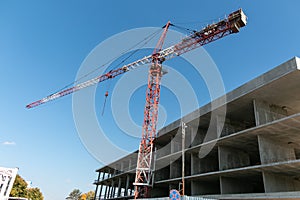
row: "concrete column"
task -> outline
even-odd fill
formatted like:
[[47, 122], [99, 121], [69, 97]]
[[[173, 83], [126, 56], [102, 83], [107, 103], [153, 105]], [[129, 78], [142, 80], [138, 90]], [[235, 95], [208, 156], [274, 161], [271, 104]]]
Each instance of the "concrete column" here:
[[245, 152], [239, 149], [234, 148], [230, 147], [223, 146], [219, 146], [218, 148], [219, 160], [219, 170], [223, 170], [248, 166], [250, 165], [250, 156]]
[[102, 180], [106, 179], [105, 178], [105, 176], [106, 172], [103, 172], [102, 175]]
[[[99, 185], [98, 184], [100, 180], [101, 172], [100, 173], [99, 171], [96, 185], [95, 196], [94, 194], [94, 199], [96, 199], [98, 191], [98, 190]], [[102, 185], [101, 184], [101, 186], [102, 186]]]
[[109, 198], [113, 198], [114, 190], [114, 181], [112, 181], [111, 188], [110, 189]]
[[116, 166], [113, 170], [113, 176], [116, 176], [117, 172], [117, 168]]
[[256, 126], [264, 124], [284, 117], [288, 115], [287, 110], [282, 106], [271, 104], [265, 101], [263, 101], [255, 99], [254, 101], [253, 99], [254, 110]]
[[106, 186], [105, 195], [105, 197], [103, 198], [108, 199], [109, 197], [109, 196], [111, 188], [110, 186]]
[[100, 181], [102, 176], [104, 172], [100, 172], [99, 171], [97, 180]]
[[129, 160], [128, 169], [131, 170], [132, 168], [132, 159], [130, 158]]
[[112, 188], [111, 194], [111, 198], [114, 198], [115, 196], [115, 191], [116, 187], [114, 185]]
[[258, 140], [260, 157], [261, 161], [262, 164], [266, 164], [276, 162], [278, 162], [290, 160], [295, 160], [296, 158], [295, 152], [293, 147], [290, 147], [289, 144], [283, 142], [267, 136], [262, 135], [258, 135]]
[[117, 197], [120, 197], [121, 193], [121, 176], [118, 181], [118, 190]]
[[112, 197], [113, 198], [115, 198], [116, 192], [116, 188], [118, 188], [114, 186], [113, 188]]
[[[176, 137], [172, 137], [171, 142], [171, 153], [173, 153], [180, 152], [182, 149], [182, 137], [181, 130], [177, 130], [181, 132], [177, 132], [179, 133], [174, 136]], [[181, 175], [181, 167], [182, 163], [180, 158], [180, 164], [178, 160], [175, 161], [171, 160], [170, 163], [170, 178], [174, 178], [182, 176]]]
[[130, 196], [132, 196], [134, 191], [135, 190], [131, 188], [130, 191]]
[[128, 196], [128, 191], [129, 187], [130, 177], [129, 175], [126, 175], [126, 181], [125, 192], [124, 196]]
[[97, 183], [96, 188], [94, 198], [95, 199], [96, 199], [98, 191], [98, 185]]
[[300, 189], [300, 181], [298, 180], [293, 179], [293, 177], [284, 175], [276, 174], [268, 172], [263, 172], [263, 174], [264, 188], [266, 193], [275, 192], [282, 192], [295, 191], [299, 191]]
[[121, 162], [120, 171], [123, 172], [124, 170], [124, 161]]
[[108, 193], [108, 198], [111, 199], [112, 197], [113, 190], [113, 186], [110, 186], [109, 195]]
[[192, 143], [191, 140], [192, 142], [191, 136], [192, 138], [190, 128], [189, 126], [193, 126], [192, 125], [188, 123], [186, 124], [187, 126], [185, 130], [185, 147], [184, 145], [185, 149], [186, 149], [190, 147]]
[[[100, 199], [101, 199], [103, 187], [103, 184], [101, 184], [100, 189], [99, 196], [98, 194], [99, 198]], [[96, 191], [95, 193], [95, 198], [96, 196]]]
[[112, 198], [115, 198], [116, 194], [117, 187], [115, 186], [113, 190]]

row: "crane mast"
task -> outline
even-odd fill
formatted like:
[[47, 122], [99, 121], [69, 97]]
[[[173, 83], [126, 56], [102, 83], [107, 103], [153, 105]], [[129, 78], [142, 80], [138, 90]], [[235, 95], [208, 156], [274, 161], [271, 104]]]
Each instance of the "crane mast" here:
[[159, 55], [159, 51], [161, 51], [170, 23], [169, 21], [164, 28], [164, 30], [152, 54], [152, 63], [149, 69], [148, 77], [148, 81], [146, 95], [146, 103], [144, 109], [144, 117], [142, 129], [142, 136], [139, 148], [137, 162], [135, 182], [134, 181], [135, 189], [135, 198], [141, 197], [145, 197], [149, 196], [149, 187], [152, 183], [153, 163], [153, 152], [154, 144], [153, 142], [156, 136], [156, 132], [158, 115], [158, 110], [160, 95], [160, 85], [162, 74], [162, 64], [163, 60]]
[[167, 60], [168, 60], [199, 47], [207, 44], [234, 33], [238, 33], [240, 29], [247, 24], [247, 18], [241, 9], [239, 9], [218, 22], [209, 25], [199, 31], [196, 31], [183, 39], [178, 43], [172, 46], [162, 50], [163, 44], [169, 27], [172, 24], [169, 22], [165, 25], [164, 30], [152, 54], [143, 58], [102, 75], [53, 94], [27, 105], [26, 108], [32, 108], [48, 102], [75, 92], [82, 89], [99, 83], [115, 77], [142, 66], [146, 64], [150, 64], [147, 89], [146, 94], [146, 102], [144, 110], [144, 117], [142, 129], [142, 136], [139, 148], [137, 163], [135, 182], [133, 183], [135, 187], [135, 198], [144, 197], [148, 197], [150, 187], [154, 184], [152, 178], [154, 162], [153, 158], [154, 144], [154, 140], [156, 137], [156, 132], [158, 116], [158, 111], [160, 92], [160, 83], [162, 75], [162, 63]]

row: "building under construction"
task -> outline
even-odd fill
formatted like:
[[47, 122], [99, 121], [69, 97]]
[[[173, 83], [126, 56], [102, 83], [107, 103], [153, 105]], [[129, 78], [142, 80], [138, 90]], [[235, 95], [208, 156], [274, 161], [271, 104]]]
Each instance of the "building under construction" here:
[[[300, 199], [300, 193], [300, 70], [300, 59], [296, 57], [286, 62], [230, 92], [224, 96], [200, 108], [178, 120], [159, 130], [155, 142], [156, 152], [154, 161], [155, 167], [153, 186], [151, 190], [151, 197], [167, 197], [171, 189], [184, 190], [184, 195], [220, 199]], [[97, 170], [98, 178], [95, 182], [97, 199], [118, 199], [133, 198], [135, 176], [137, 161], [137, 151], [131, 154]], [[182, 129], [182, 121], [186, 123], [186, 128]], [[219, 102], [226, 97], [226, 104]]]

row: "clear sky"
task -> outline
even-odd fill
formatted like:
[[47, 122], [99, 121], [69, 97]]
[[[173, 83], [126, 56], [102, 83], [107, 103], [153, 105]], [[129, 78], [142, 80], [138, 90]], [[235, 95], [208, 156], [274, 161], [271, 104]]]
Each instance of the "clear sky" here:
[[[44, 97], [73, 82], [82, 63], [87, 56], [99, 43], [116, 34], [131, 29], [145, 27], [161, 27], [169, 20], [175, 24], [193, 28], [201, 28], [204, 22], [208, 24], [210, 20], [221, 17], [242, 7], [249, 18], [248, 24], [240, 33], [210, 44], [204, 47], [218, 66], [227, 92], [295, 56], [299, 56], [300, 32], [300, 1], [294, 0], [252, 1], [248, 0], [190, 1], [161, 1], [157, 0], [147, 1], [132, 0], [128, 1], [98, 1], [94, 0], [86, 1], [80, 0], [68, 1], [55, 0], [49, 1], [29, 1], [1, 0], [0, 5], [0, 68], [1, 72], [0, 87], [1, 94], [0, 103], [0, 165], [6, 167], [20, 167], [19, 174], [27, 180], [31, 180], [34, 186], [39, 187], [42, 191], [46, 200], [57, 200], [64, 199], [73, 189], [78, 188], [83, 192], [96, 189], [92, 184], [97, 177], [95, 170], [103, 165], [86, 150], [78, 135], [73, 118], [71, 95], [31, 110], [25, 108], [26, 104]], [[105, 111], [105, 115], [101, 116], [104, 98], [102, 93], [98, 91], [95, 106], [98, 111], [98, 118], [108, 122], [103, 125], [107, 133], [120, 131], [115, 123], [111, 122], [110, 106]], [[129, 104], [140, 109], [134, 109], [132, 114], [137, 123], [141, 123], [144, 101], [144, 97], [136, 98], [132, 96]], [[109, 139], [115, 140], [117, 145], [132, 151], [138, 147], [138, 139], [119, 140], [116, 136]], [[167, 124], [177, 119], [181, 115], [168, 115]], [[204, 95], [200, 102], [208, 102], [208, 97]], [[99, 147], [105, 154], [111, 153]], [[112, 48], [118, 48], [117, 44]]]

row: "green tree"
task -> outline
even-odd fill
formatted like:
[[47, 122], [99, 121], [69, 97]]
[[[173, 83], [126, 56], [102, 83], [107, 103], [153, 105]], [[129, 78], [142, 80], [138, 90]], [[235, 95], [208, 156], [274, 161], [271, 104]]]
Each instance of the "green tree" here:
[[81, 195], [81, 191], [79, 189], [75, 189], [69, 194], [69, 198], [73, 200], [80, 200]]
[[22, 197], [26, 198], [27, 196], [27, 184], [23, 178], [21, 176], [17, 175], [13, 185], [13, 187], [10, 194], [11, 197]]
[[30, 200], [42, 200], [44, 199], [43, 195], [40, 190], [39, 188], [28, 188], [27, 191], [27, 198]]

